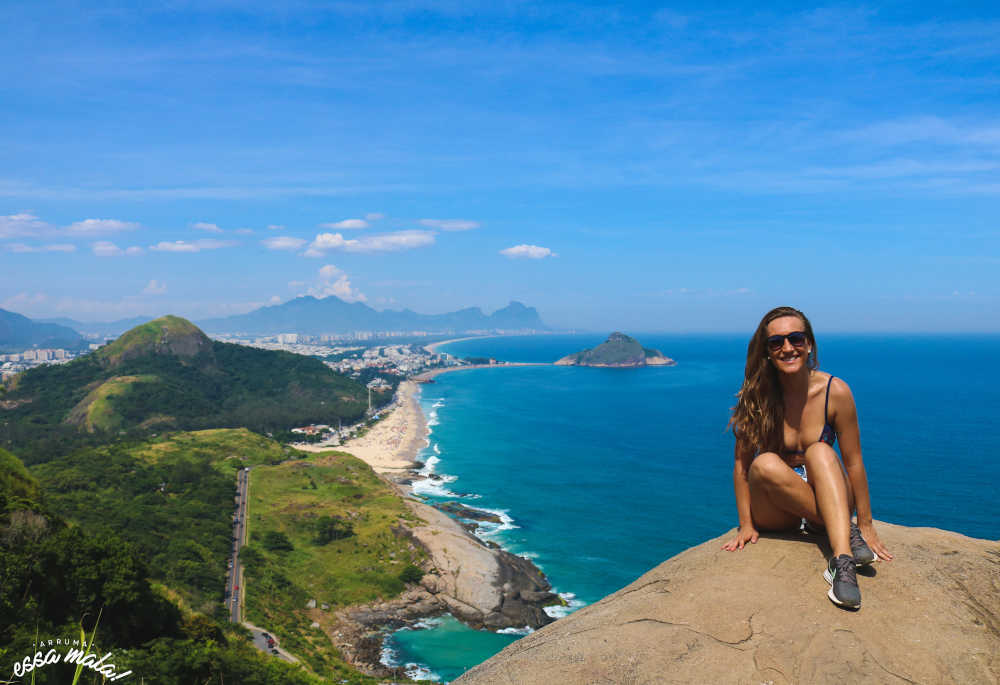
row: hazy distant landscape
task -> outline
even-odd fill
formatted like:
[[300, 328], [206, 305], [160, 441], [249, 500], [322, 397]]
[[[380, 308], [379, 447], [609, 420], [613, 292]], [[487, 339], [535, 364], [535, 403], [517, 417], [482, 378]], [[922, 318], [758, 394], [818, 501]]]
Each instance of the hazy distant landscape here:
[[[0, 682], [301, 685], [471, 681], [475, 673], [560, 682], [529, 657], [543, 642], [585, 681], [829, 681], [996, 682], [997, 599], [976, 540], [1000, 538], [1000, 522], [985, 485], [1000, 477], [987, 430], [1000, 412], [993, 358], [1000, 352], [1000, 90], [1000, 5], [889, 3], [814, 5], [557, 2], [158, 3], [44, 0], [1, 7], [4, 99], [0, 175]], [[874, 515], [905, 552], [860, 581], [867, 602], [861, 615], [827, 606], [824, 549], [785, 540], [807, 582], [780, 564], [742, 590], [704, 585], [648, 583], [637, 614], [584, 624], [615, 603], [595, 604], [733, 526], [734, 435], [725, 428], [754, 356], [747, 345], [765, 311], [787, 304], [809, 316], [819, 374], [835, 374], [856, 406], [867, 479]], [[43, 641], [79, 637], [115, 668], [32, 659]], [[943, 528], [924, 549], [914, 542], [923, 528]], [[900, 599], [910, 587], [941, 605]], [[716, 596], [713, 615], [687, 599]], [[770, 580], [791, 599], [767, 600]], [[743, 557], [779, 549], [766, 539]]]

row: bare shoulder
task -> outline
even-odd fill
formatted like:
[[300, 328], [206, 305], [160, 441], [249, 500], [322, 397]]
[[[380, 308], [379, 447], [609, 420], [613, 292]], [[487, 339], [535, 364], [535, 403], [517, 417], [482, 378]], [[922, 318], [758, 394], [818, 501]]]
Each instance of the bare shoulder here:
[[839, 410], [855, 411], [855, 407], [853, 395], [847, 382], [843, 379], [833, 375], [833, 379], [830, 383], [830, 404], [831, 414]]

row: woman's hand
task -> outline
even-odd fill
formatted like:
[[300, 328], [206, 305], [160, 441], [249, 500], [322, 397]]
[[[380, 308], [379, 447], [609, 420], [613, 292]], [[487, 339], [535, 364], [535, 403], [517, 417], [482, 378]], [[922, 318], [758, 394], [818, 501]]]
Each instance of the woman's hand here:
[[725, 544], [722, 549], [729, 551], [735, 551], [742, 550], [746, 543], [751, 543], [756, 544], [759, 536], [758, 531], [751, 525], [747, 526], [740, 526], [737, 533], [736, 537]]
[[881, 541], [876, 532], [872, 522], [864, 523], [858, 522], [859, 531], [871, 550], [882, 560], [887, 561], [891, 561], [893, 556]]

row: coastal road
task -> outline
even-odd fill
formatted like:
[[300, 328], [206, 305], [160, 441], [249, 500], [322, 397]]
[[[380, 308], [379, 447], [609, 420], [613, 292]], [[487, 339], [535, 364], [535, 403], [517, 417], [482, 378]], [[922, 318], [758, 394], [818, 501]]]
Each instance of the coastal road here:
[[243, 580], [243, 570], [239, 558], [239, 548], [246, 544], [246, 525], [248, 506], [248, 495], [249, 467], [244, 467], [237, 472], [237, 485], [236, 504], [233, 521], [232, 550], [226, 582], [226, 601], [232, 623], [241, 623], [241, 617], [242, 599], [244, 595]]
[[251, 631], [253, 645], [259, 650], [275, 656], [291, 663], [298, 663], [298, 659], [281, 648], [276, 638], [267, 631], [244, 620], [242, 615], [245, 595], [245, 586], [243, 568], [239, 558], [239, 549], [247, 543], [247, 524], [249, 508], [249, 485], [250, 467], [244, 467], [237, 472], [237, 488], [233, 521], [232, 550], [226, 582], [226, 605], [229, 612], [231, 622], [244, 625]]

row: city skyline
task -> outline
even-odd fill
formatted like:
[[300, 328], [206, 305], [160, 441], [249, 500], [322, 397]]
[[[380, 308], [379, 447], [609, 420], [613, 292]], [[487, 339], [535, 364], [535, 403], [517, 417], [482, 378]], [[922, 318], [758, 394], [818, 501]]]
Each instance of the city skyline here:
[[673, 4], [669, 10], [643, 4], [414, 2], [298, 3], [277, 9], [265, 3], [177, 3], [164, 7], [46, 2], [0, 9], [10, 35], [1, 50], [8, 101], [0, 141], [6, 155], [0, 178], [0, 307], [35, 319], [61, 317], [93, 322], [171, 313], [194, 320], [226, 316], [310, 294], [435, 315], [473, 306], [491, 312], [515, 300], [537, 308], [546, 323], [557, 329], [745, 332], [773, 305], [801, 307], [820, 331], [1000, 332], [1000, 218], [997, 7], [973, 4], [927, 9], [900, 2], [825, 7]]

